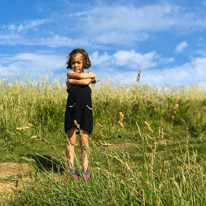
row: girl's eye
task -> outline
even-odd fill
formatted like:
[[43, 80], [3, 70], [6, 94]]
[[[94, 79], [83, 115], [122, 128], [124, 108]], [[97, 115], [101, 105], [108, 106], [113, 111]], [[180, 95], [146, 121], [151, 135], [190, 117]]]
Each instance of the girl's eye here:
[[72, 64], [78, 63], [76, 64], [81, 64], [81, 62], [72, 62]]

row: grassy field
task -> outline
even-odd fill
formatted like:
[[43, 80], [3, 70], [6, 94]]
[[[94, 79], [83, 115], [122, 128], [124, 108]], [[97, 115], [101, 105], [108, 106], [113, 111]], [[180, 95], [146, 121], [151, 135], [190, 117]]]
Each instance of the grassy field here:
[[[68, 168], [65, 162], [65, 155], [66, 137], [63, 126], [65, 109], [67, 96], [66, 87], [57, 81], [50, 84], [47, 80], [36, 82], [28, 81], [11, 83], [5, 80], [0, 82], [0, 170], [0, 185], [10, 184], [12, 189], [0, 192], [0, 204], [5, 205], [196, 205], [206, 205], [206, 107], [206, 91], [197, 86], [189, 87], [173, 88], [168, 86], [157, 88], [137, 83], [129, 86], [113, 85], [109, 81], [92, 87], [92, 94], [94, 121], [94, 130], [90, 138], [90, 174], [91, 178], [87, 180], [82, 177], [78, 180], [71, 178], [67, 172]], [[76, 163], [77, 173], [81, 171], [80, 150], [79, 143], [76, 147]], [[12, 163], [14, 168], [19, 168], [16, 173], [8, 173], [5, 177], [2, 171]]]

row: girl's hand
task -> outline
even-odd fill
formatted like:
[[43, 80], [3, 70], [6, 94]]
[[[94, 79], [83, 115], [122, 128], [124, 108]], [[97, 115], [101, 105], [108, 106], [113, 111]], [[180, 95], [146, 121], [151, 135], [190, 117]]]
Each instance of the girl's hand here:
[[93, 77], [91, 83], [94, 84], [98, 83], [97, 82], [97, 78], [96, 75], [94, 79]]

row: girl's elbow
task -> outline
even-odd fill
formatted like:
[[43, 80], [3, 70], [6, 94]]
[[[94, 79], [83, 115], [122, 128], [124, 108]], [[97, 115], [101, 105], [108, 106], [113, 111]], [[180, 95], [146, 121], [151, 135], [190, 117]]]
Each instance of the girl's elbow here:
[[67, 79], [67, 81], [70, 85], [72, 82], [72, 80], [71, 79]]
[[71, 71], [70, 70], [68, 73], [67, 71], [67, 79], [71, 78], [70, 77], [71, 72], [70, 74]]

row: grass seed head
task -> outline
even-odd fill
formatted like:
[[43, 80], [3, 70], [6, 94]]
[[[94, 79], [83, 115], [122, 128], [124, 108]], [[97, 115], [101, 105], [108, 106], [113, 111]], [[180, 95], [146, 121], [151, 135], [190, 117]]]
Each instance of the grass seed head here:
[[82, 136], [83, 132], [80, 128], [80, 126], [75, 119], [74, 121], [76, 128], [76, 130], [80, 132], [80, 136], [81, 134]]
[[118, 121], [121, 127], [125, 126], [123, 125], [124, 115], [122, 112], [121, 112], [119, 112], [119, 121]]
[[142, 69], [142, 67], [141, 67], [138, 73], [138, 75], [136, 81], [139, 82], [140, 82], [140, 78]]
[[150, 132], [153, 133], [153, 131], [148, 122], [146, 120], [145, 123]]
[[177, 105], [176, 103], [173, 109], [173, 112], [171, 118], [173, 123], [175, 116], [176, 112], [179, 106], [178, 102]]

